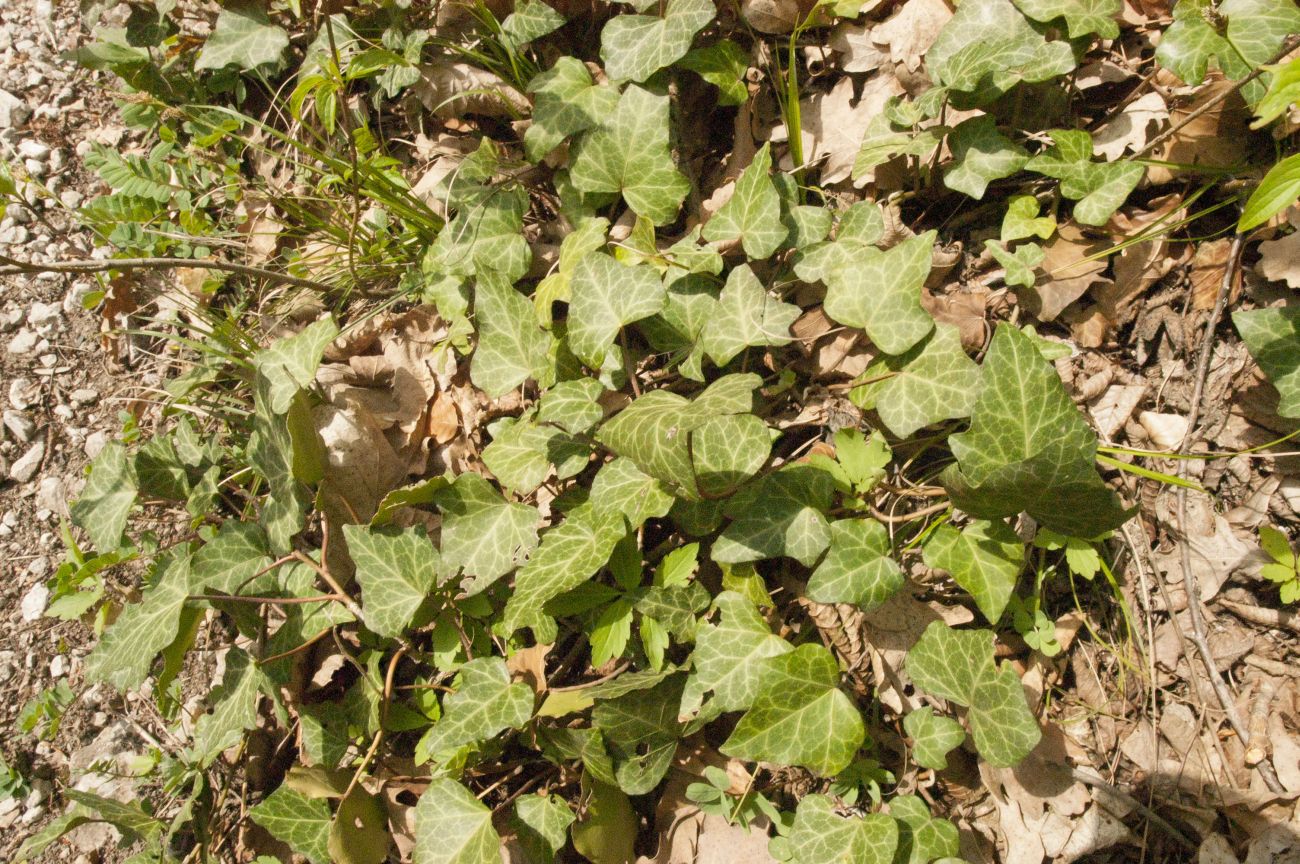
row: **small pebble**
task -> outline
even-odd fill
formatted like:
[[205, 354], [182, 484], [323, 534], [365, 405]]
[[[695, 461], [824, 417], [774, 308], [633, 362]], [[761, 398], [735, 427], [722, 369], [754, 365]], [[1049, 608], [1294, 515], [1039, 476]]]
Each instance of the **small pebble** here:
[[39, 619], [47, 607], [50, 591], [44, 582], [37, 582], [24, 596], [21, 601], [21, 611], [22, 619], [27, 622], [33, 622]]
[[43, 439], [34, 444], [11, 466], [9, 474], [10, 478], [19, 483], [25, 483], [33, 479], [39, 470], [45, 455], [45, 443]]

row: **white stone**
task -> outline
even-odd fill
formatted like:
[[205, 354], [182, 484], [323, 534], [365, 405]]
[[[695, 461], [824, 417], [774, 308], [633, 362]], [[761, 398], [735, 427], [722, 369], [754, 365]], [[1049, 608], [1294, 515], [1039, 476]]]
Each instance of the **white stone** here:
[[45, 443], [43, 439], [33, 444], [10, 468], [9, 476], [16, 482], [25, 483], [33, 479], [39, 470], [45, 455]]
[[86, 439], [83, 449], [88, 458], [94, 459], [103, 449], [110, 442], [111, 438], [107, 432], [101, 430], [90, 434]]
[[23, 621], [32, 622], [40, 619], [47, 606], [50, 593], [44, 582], [37, 582], [24, 596], [21, 601], [21, 613]]
[[40, 336], [49, 337], [61, 329], [62, 319], [62, 312], [59, 304], [36, 302], [31, 305], [28, 315], [28, 323]]
[[31, 109], [25, 101], [5, 90], [0, 90], [0, 128], [10, 128], [20, 126], [26, 122], [31, 116]]
[[39, 339], [38, 335], [34, 331], [24, 327], [21, 329], [12, 337], [7, 346], [7, 350], [10, 354], [19, 355], [29, 354], [34, 350]]
[[3, 414], [3, 425], [15, 439], [21, 443], [28, 443], [34, 438], [36, 426], [33, 420], [24, 414], [11, 410], [5, 410]]
[[41, 160], [45, 160], [51, 152], [52, 148], [48, 145], [33, 139], [25, 139], [19, 143], [17, 149], [20, 157]]
[[88, 388], [79, 388], [72, 391], [68, 396], [75, 404], [83, 406], [93, 404], [99, 399], [99, 395], [98, 391]]
[[52, 678], [57, 678], [63, 677], [67, 671], [67, 661], [64, 655], [58, 653], [51, 661], [49, 665], [49, 672]]

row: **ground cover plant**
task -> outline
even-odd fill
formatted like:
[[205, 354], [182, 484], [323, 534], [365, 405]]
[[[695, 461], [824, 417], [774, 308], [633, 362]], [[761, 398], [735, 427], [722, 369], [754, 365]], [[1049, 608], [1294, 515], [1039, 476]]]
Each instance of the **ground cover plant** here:
[[[1175, 823], [1101, 777], [1070, 771], [1054, 696], [1068, 687], [1054, 660], [1078, 638], [1103, 647], [1154, 706], [1159, 700], [1153, 618], [1187, 611], [1183, 668], [1206, 679], [1200, 705], [1243, 748], [1261, 743], [1206, 638], [1198, 567], [1189, 565], [1189, 496], [1207, 497], [1210, 448], [1193, 453], [1218, 332], [1246, 347], [1278, 444], [1300, 418], [1300, 317], [1270, 282], [1300, 287], [1296, 226], [1300, 11], [1292, 0], [1156, 3], [1015, 0], [576, 4], [228, 4], [219, 9], [172, 1], [87, 8], [96, 29], [76, 60], [110, 74], [138, 149], [97, 148], [85, 158], [107, 187], [81, 214], [116, 257], [61, 266], [100, 273], [112, 352], [148, 345], [175, 366], [164, 395], [124, 415], [122, 435], [96, 455], [65, 532], [69, 550], [48, 615], [81, 620], [97, 635], [84, 680], [147, 697], [171, 736], [149, 754], [132, 801], [67, 788], [68, 811], [26, 841], [18, 860], [34, 859], [86, 822], [110, 822], [135, 862], [213, 861], [485, 864], [502, 860], [876, 862], [1078, 859], [1118, 844], [1183, 861], [1215, 826]], [[1145, 441], [1114, 445], [1144, 397], [1061, 376], [1081, 352], [1115, 349], [1132, 331], [1141, 296], [1163, 279], [1180, 292], [1159, 374], [1179, 382], [1178, 411], [1142, 411]], [[1088, 788], [1122, 796], [1150, 828], [1143, 841], [1078, 825], [1025, 853], [1023, 788], [1036, 771], [1083, 798], [1069, 816], [1103, 818]], [[1297, 563], [1283, 519], [1256, 526], [1274, 609], [1297, 600]], [[1248, 758], [1244, 788], [1290, 797], [1298, 766]], [[997, 832], [952, 821], [983, 785], [999, 799]], [[46, 735], [71, 695], [52, 691], [24, 712], [25, 732]], [[1173, 536], [1181, 567], [1154, 560], [1150, 541]]]

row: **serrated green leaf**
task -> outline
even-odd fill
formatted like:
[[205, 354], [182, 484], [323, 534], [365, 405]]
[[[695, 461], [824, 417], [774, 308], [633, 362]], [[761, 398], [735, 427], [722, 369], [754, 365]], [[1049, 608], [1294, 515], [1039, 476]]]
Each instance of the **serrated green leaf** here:
[[137, 688], [145, 681], [157, 655], [173, 641], [179, 631], [181, 610], [189, 592], [191, 559], [189, 546], [183, 544], [172, 547], [160, 555], [155, 565], [151, 583], [144, 589], [141, 601], [127, 604], [116, 621], [107, 628], [85, 662], [85, 674], [89, 680], [104, 682], [123, 692]]
[[681, 203], [689, 189], [689, 183], [674, 165], [669, 148], [669, 104], [666, 96], [656, 96], [633, 84], [622, 93], [616, 109], [601, 118], [602, 125], [582, 137], [571, 160], [570, 179], [578, 190], [585, 193], [621, 193], [633, 211], [658, 226], [675, 218]]
[[899, 438], [908, 438], [917, 430], [946, 419], [956, 419], [968, 416], [974, 404], [980, 381], [979, 367], [964, 352], [957, 327], [949, 324], [936, 323], [934, 333], [920, 344], [895, 357], [887, 357], [864, 372], [866, 379], [881, 379], [855, 388], [850, 393], [851, 400], [860, 407], [875, 409], [886, 427]]
[[781, 220], [781, 203], [779, 194], [769, 175], [772, 161], [769, 143], [765, 143], [736, 181], [732, 195], [703, 227], [703, 238], [711, 242], [722, 243], [739, 239], [746, 254], [752, 261], [769, 258], [786, 240], [788, 230]]
[[888, 354], [899, 354], [909, 349], [933, 330], [934, 321], [920, 304], [921, 287], [930, 271], [935, 231], [929, 231], [904, 241], [884, 252], [866, 246], [853, 251], [843, 265], [826, 274], [827, 291], [824, 305], [825, 313], [839, 324], [864, 329], [874, 344]]
[[518, 51], [527, 44], [557, 30], [566, 23], [565, 17], [541, 0], [521, 0], [515, 6], [514, 11], [503, 20], [501, 26], [502, 41], [512, 49]]
[[525, 795], [515, 802], [513, 823], [518, 841], [534, 864], [552, 864], [556, 855], [566, 842], [570, 825], [574, 822], [576, 817], [566, 802], [555, 795]]
[[1036, 747], [1042, 735], [1039, 724], [1027, 705], [1020, 678], [1008, 664], [994, 671], [990, 665], [976, 685], [968, 714], [973, 740], [980, 755], [994, 767], [1014, 767]]
[[989, 239], [984, 242], [987, 250], [1006, 270], [1004, 281], [1009, 285], [1020, 285], [1031, 289], [1038, 280], [1034, 270], [1043, 260], [1045, 253], [1043, 248], [1036, 243], [1020, 244], [1013, 252], [1006, 249], [997, 241]]
[[468, 744], [484, 741], [507, 729], [521, 728], [532, 716], [534, 699], [532, 691], [525, 683], [512, 683], [504, 660], [498, 657], [481, 657], [470, 661], [459, 669], [460, 684], [455, 692], [445, 697], [442, 704], [443, 716], [425, 735], [419, 743], [418, 752], [431, 755], [446, 753]]
[[551, 69], [537, 75], [528, 85], [536, 100], [531, 125], [525, 133], [525, 147], [529, 160], [538, 162], [566, 140], [600, 125], [617, 108], [619, 93], [614, 87], [595, 84], [584, 63], [576, 57], [566, 56], [560, 58]]
[[600, 382], [592, 377], [558, 383], [546, 392], [542, 398], [537, 419], [543, 423], [553, 423], [574, 435], [588, 432], [603, 416], [603, 409], [597, 400], [606, 390]]
[[932, 818], [926, 804], [917, 796], [908, 795], [894, 797], [889, 803], [889, 815], [899, 822], [899, 853], [898, 864], [928, 864], [935, 861], [941, 864], [951, 856], [957, 856], [959, 849], [959, 834], [956, 826], [947, 820]]
[[1114, 39], [1120, 34], [1116, 18], [1122, 10], [1121, 0], [1046, 0], [1014, 0], [1017, 7], [1030, 19], [1046, 24], [1060, 18], [1065, 19], [1069, 39], [1077, 39], [1094, 33], [1105, 39]]
[[947, 768], [947, 753], [962, 744], [966, 735], [960, 724], [950, 718], [938, 716], [930, 706], [924, 706], [908, 713], [904, 718], [904, 729], [913, 740], [912, 757], [917, 764], [923, 767], [941, 771]]
[[716, 309], [706, 320], [700, 334], [700, 341], [704, 350], [718, 366], [724, 366], [747, 347], [778, 346], [789, 344], [791, 340], [790, 327], [801, 313], [799, 307], [779, 301], [770, 295], [746, 264], [732, 270], [720, 295]]
[[949, 572], [958, 585], [971, 594], [980, 610], [991, 624], [997, 624], [1013, 592], [1024, 561], [1024, 545], [1012, 529], [1003, 522], [975, 521], [960, 531], [948, 524], [937, 527], [924, 544], [924, 559], [927, 566]]
[[713, 544], [711, 558], [721, 564], [735, 564], [785, 556], [793, 558], [806, 566], [812, 566], [830, 542], [830, 529], [824, 513], [829, 509], [834, 489], [832, 480], [828, 474], [808, 464], [789, 464], [744, 488], [726, 503], [725, 513], [733, 520]]
[[449, 778], [443, 777], [432, 780], [415, 807], [415, 841], [413, 856], [414, 864], [501, 864], [500, 838], [492, 824], [492, 811], [459, 783]]
[[695, 676], [702, 691], [712, 691], [714, 704], [722, 711], [745, 710], [752, 706], [766, 677], [766, 660], [794, 650], [787, 641], [774, 634], [748, 598], [731, 591], [722, 591], [713, 602], [720, 613], [719, 624], [703, 624], [698, 628], [693, 656]]
[[741, 105], [749, 98], [746, 77], [749, 66], [749, 57], [739, 45], [728, 39], [723, 39], [710, 46], [691, 50], [675, 64], [681, 68], [697, 73], [703, 80], [719, 88], [718, 104], [724, 106]]
[[1253, 358], [1280, 395], [1278, 410], [1280, 416], [1292, 418], [1300, 417], [1300, 309], [1288, 307], [1233, 312], [1232, 320]]
[[457, 477], [453, 484], [436, 492], [433, 501], [443, 512], [440, 540], [441, 562], [447, 572], [459, 570], [474, 580], [462, 589], [469, 594], [476, 594], [524, 562], [537, 546], [540, 516], [536, 509], [525, 504], [508, 502], [482, 475], [468, 472]]
[[268, 381], [267, 405], [274, 414], [283, 415], [289, 410], [292, 399], [299, 390], [310, 386], [313, 381], [324, 350], [337, 336], [339, 331], [332, 317], [328, 316], [311, 324], [292, 336], [280, 339], [256, 354], [253, 359], [254, 368]]
[[818, 603], [853, 603], [866, 612], [877, 608], [897, 592], [904, 582], [902, 571], [890, 556], [891, 551], [888, 533], [881, 523], [868, 519], [855, 519], [832, 522], [829, 549], [825, 558], [813, 573], [807, 586], [807, 596]]
[[983, 115], [962, 122], [955, 127], [948, 137], [953, 159], [944, 174], [944, 184], [977, 200], [982, 199], [989, 183], [995, 180], [1011, 176], [1024, 167], [1029, 158], [1028, 152], [998, 131], [993, 116]]
[[865, 816], [840, 816], [835, 813], [830, 797], [815, 794], [806, 796], [800, 800], [788, 837], [789, 845], [794, 854], [792, 864], [892, 864], [898, 843], [899, 828], [894, 819], [879, 813]]
[[621, 327], [657, 313], [662, 309], [665, 295], [661, 278], [653, 268], [645, 265], [628, 266], [603, 253], [593, 252], [585, 256], [575, 269], [570, 281], [571, 295], [568, 331], [569, 344], [574, 354], [591, 368], [600, 368]]
[[602, 30], [600, 55], [609, 78], [616, 81], [626, 80], [641, 82], [657, 71], [674, 63], [686, 55], [696, 34], [713, 20], [717, 10], [709, 0], [668, 0], [661, 17], [625, 14], [614, 16]]
[[946, 469], [940, 477], [957, 507], [981, 519], [996, 519], [1026, 511], [1044, 525], [1069, 536], [1092, 537], [1118, 526], [1127, 516], [1116, 495], [1104, 484], [1095, 467], [1096, 436], [1070, 399], [1053, 367], [1044, 361], [1032, 339], [1013, 326], [999, 324], [981, 372], [982, 382], [968, 431], [951, 436], [949, 442], [959, 463]]
[[1008, 207], [1002, 223], [1000, 239], [1003, 244], [1008, 244], [1014, 241], [1034, 236], [1045, 240], [1051, 237], [1056, 228], [1056, 221], [1053, 215], [1038, 217], [1040, 206], [1036, 198], [1031, 195], [1017, 195], [1008, 199]]
[[225, 657], [225, 672], [221, 685], [212, 692], [210, 700], [213, 707], [210, 712], [199, 717], [195, 725], [189, 756], [198, 766], [206, 768], [226, 749], [236, 745], [243, 739], [245, 731], [256, 724], [259, 690], [265, 679], [253, 658], [241, 649], [231, 648]]
[[551, 337], [537, 325], [533, 308], [529, 301], [496, 272], [488, 270], [479, 275], [475, 293], [475, 315], [479, 335], [470, 370], [471, 382], [491, 397], [498, 397], [514, 389], [529, 379], [542, 380], [549, 369], [548, 355], [551, 349]]
[[332, 817], [328, 802], [313, 798], [294, 790], [287, 785], [282, 785], [261, 802], [249, 809], [249, 815], [252, 820], [313, 864], [331, 864], [327, 844]]
[[484, 463], [503, 486], [521, 495], [531, 493], [548, 478], [553, 466], [558, 479], [564, 479], [578, 473], [587, 464], [590, 449], [558, 428], [538, 424], [530, 413], [517, 418], [504, 418], [490, 425], [489, 430], [492, 440], [482, 453]]
[[838, 689], [839, 670], [834, 658], [827, 649], [815, 644], [804, 644], [793, 651], [768, 660], [757, 698], [720, 749], [725, 754], [735, 758], [801, 766], [823, 775], [834, 775], [849, 764], [865, 738], [865, 728], [860, 715], [850, 699]]
[[87, 532], [95, 549], [100, 552], [112, 552], [120, 546], [130, 512], [135, 503], [137, 495], [137, 477], [133, 462], [128, 457], [125, 447], [117, 442], [109, 442], [90, 464], [90, 476], [82, 492], [70, 506], [70, 514], [73, 522]]
[[229, 5], [219, 13], [211, 34], [203, 46], [194, 62], [195, 70], [218, 70], [233, 66], [242, 71], [249, 71], [265, 67], [278, 67], [283, 53], [289, 44], [288, 33], [281, 27], [271, 24], [264, 7], [251, 3]]
[[545, 602], [576, 587], [591, 578], [609, 559], [615, 546], [626, 533], [625, 516], [617, 509], [598, 510], [589, 503], [573, 510], [563, 522], [546, 533], [538, 550], [516, 576], [514, 592], [507, 603], [504, 615], [504, 625], [509, 633], [525, 626], [536, 627]]
[[400, 638], [411, 624], [417, 612], [437, 584], [440, 565], [438, 552], [422, 528], [373, 528], [357, 525], [344, 525], [343, 529], [350, 553], [356, 564], [356, 578], [362, 590], [362, 609], [367, 628], [378, 635], [390, 638]]
[[1300, 152], [1283, 159], [1274, 165], [1248, 199], [1238, 223], [1237, 232], [1249, 231], [1269, 220], [1295, 202], [1300, 196]]
[[[1067, 73], [1075, 67], [1074, 55], [1067, 41], [1046, 42], [1009, 0], [968, 0], [961, 4], [956, 13], [945, 25], [926, 54], [926, 65], [936, 83], [955, 91], [978, 94], [986, 89], [991, 96], [1000, 95], [1021, 81], [1034, 83]], [[976, 101], [984, 101], [984, 96], [979, 94]]]

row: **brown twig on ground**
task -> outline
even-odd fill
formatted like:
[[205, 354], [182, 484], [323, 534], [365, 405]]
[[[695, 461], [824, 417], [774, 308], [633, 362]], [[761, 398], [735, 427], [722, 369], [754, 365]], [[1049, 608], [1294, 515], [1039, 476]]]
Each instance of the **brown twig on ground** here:
[[1243, 620], [1258, 625], [1275, 629], [1285, 629], [1300, 634], [1300, 614], [1287, 610], [1277, 610], [1258, 607], [1240, 603], [1223, 598], [1219, 598], [1216, 602]]
[[0, 276], [42, 273], [101, 273], [113, 270], [194, 268], [216, 270], [322, 291], [333, 292], [335, 288], [324, 283], [257, 267], [218, 260], [165, 257], [122, 258], [101, 260], [97, 259], [76, 259], [49, 263], [27, 262], [0, 255]]
[[1101, 776], [1075, 767], [1072, 771], [1072, 778], [1099, 791], [1101, 797], [1110, 797], [1126, 807], [1140, 811], [1150, 823], [1162, 829], [1173, 839], [1185, 848], [1195, 852], [1199, 847], [1175, 827], [1152, 809], [1129, 794], [1109, 783]]
[[[1179, 543], [1181, 562], [1189, 617], [1192, 627], [1191, 639], [1203, 661], [1213, 689], [1229, 724], [1245, 749], [1250, 749], [1251, 735], [1238, 713], [1232, 691], [1218, 670], [1208, 641], [1196, 573], [1193, 569], [1188, 539], [1185, 535]], [[1215, 340], [1215, 331], [1222, 316], [1228, 294], [1236, 275], [1244, 238], [1240, 233], [1234, 237], [1214, 306], [1207, 322], [1195, 371], [1186, 431], [1177, 451], [1179, 456], [1186, 456], [1197, 431], [1201, 403]], [[1262, 760], [1253, 766], [1272, 792], [1281, 793], [1284, 789], [1268, 761]], [[1187, 489], [1180, 485], [1175, 491], [1179, 531], [1186, 535], [1187, 515]], [[1187, 459], [1179, 459], [1176, 471], [1179, 478], [1183, 479], [1186, 472]]]

